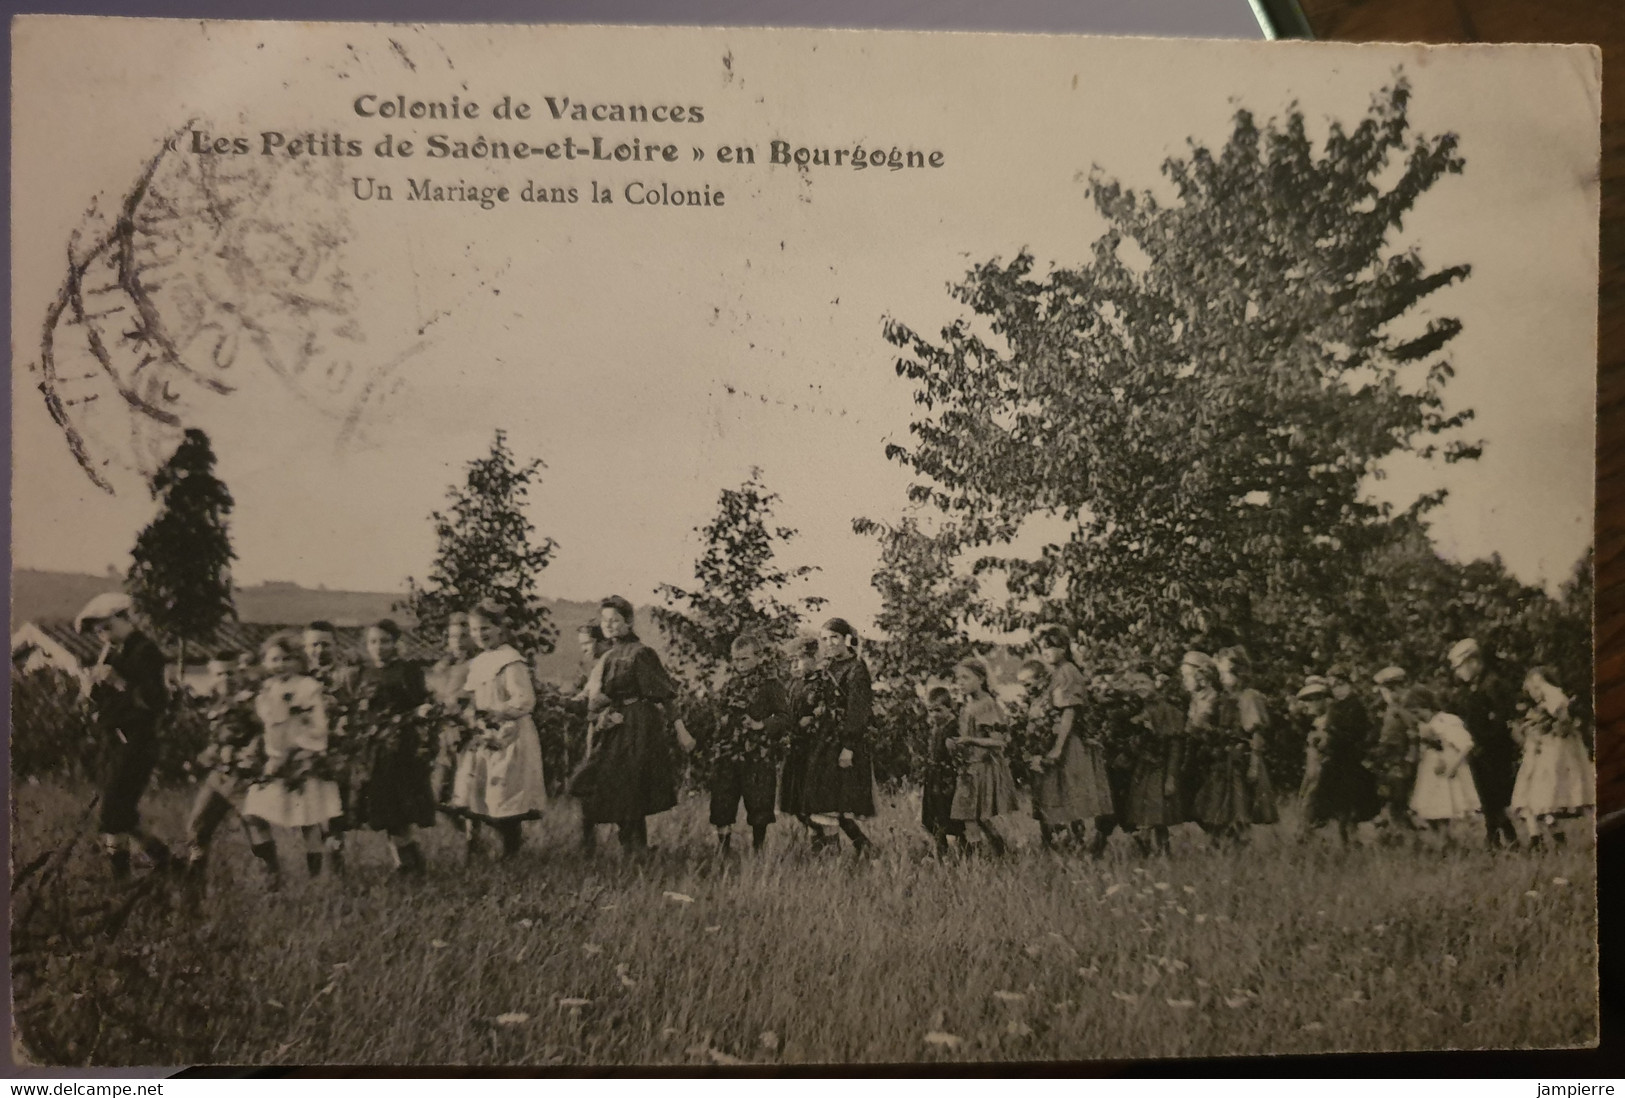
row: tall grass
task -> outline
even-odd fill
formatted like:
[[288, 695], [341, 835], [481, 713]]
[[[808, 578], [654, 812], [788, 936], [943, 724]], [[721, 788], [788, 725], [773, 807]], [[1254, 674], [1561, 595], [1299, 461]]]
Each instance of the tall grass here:
[[[914, 824], [912, 799], [895, 798], [872, 827], [882, 853], [871, 862], [813, 857], [789, 821], [774, 827], [766, 854], [719, 863], [697, 798], [651, 822], [656, 851], [645, 860], [623, 860], [611, 840], [591, 862], [574, 850], [574, 809], [566, 804], [529, 830], [527, 850], [513, 863], [463, 865], [459, 839], [444, 825], [427, 838], [431, 875], [417, 885], [392, 879], [382, 838], [355, 836], [348, 878], [305, 880], [298, 844], [284, 836], [285, 891], [266, 895], [239, 833], [223, 834], [211, 864], [211, 892], [201, 911], [189, 914], [162, 882], [118, 934], [65, 935], [13, 960], [22, 1040], [42, 1060], [77, 1063], [794, 1064], [798, 1063], [1082, 1059], [1447, 1048], [1575, 1046], [1596, 1040], [1594, 853], [1587, 837], [1545, 854], [1490, 855], [1466, 829], [1461, 850], [1393, 850], [1367, 842], [1345, 851], [1327, 834], [1300, 845], [1283, 828], [1262, 830], [1246, 848], [1213, 852], [1195, 829], [1180, 830], [1171, 859], [1144, 859], [1120, 836], [1102, 861], [1041, 854], [1029, 821], [1007, 821], [1018, 848], [1008, 859], [937, 863]], [[61, 785], [16, 789], [13, 866], [68, 840], [87, 794]], [[64, 871], [65, 912], [93, 911], [113, 889], [89, 844], [79, 844]], [[164, 834], [179, 835], [185, 796], [154, 797], [148, 811]]]

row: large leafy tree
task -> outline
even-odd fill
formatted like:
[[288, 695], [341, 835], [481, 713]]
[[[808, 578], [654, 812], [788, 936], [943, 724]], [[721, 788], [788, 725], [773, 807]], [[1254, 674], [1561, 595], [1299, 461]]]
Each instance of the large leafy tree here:
[[908, 517], [893, 525], [866, 519], [854, 520], [854, 532], [877, 538], [882, 558], [870, 581], [881, 597], [881, 608], [874, 621], [883, 638], [867, 648], [867, 655], [876, 678], [906, 691], [934, 677], [946, 677], [955, 662], [981, 646], [973, 642], [966, 628], [980, 608], [977, 580], [958, 566], [958, 541], [952, 528], [933, 533], [921, 527], [918, 518]]
[[967, 628], [980, 608], [978, 584], [961, 566], [957, 532], [950, 527], [932, 532], [911, 515], [892, 525], [861, 518], [853, 522], [855, 532], [878, 539], [881, 559], [870, 580], [882, 600], [875, 622], [881, 638], [865, 646], [865, 656], [875, 677], [875, 704], [870, 736], [877, 779], [888, 784], [910, 775], [920, 775], [930, 753], [930, 729], [920, 691], [928, 682], [947, 679], [956, 661], [990, 646], [972, 640]]
[[[970, 311], [931, 340], [890, 319], [885, 336], [902, 351], [897, 372], [914, 383], [922, 417], [912, 425], [913, 443], [887, 452], [921, 476], [910, 492], [953, 516], [967, 546], [983, 547], [978, 569], [1001, 571], [1011, 596], [988, 621], [1016, 628], [1053, 615], [1140, 652], [1172, 651], [1195, 636], [1230, 635], [1278, 657], [1314, 644], [1300, 630], [1349, 579], [1360, 554], [1383, 541], [1392, 509], [1367, 501], [1364, 487], [1396, 455], [1471, 459], [1478, 449], [1455, 435], [1472, 412], [1447, 412], [1442, 393], [1454, 370], [1443, 352], [1462, 325], [1454, 318], [1417, 316], [1430, 294], [1469, 275], [1465, 264], [1434, 268], [1393, 240], [1419, 197], [1444, 176], [1463, 170], [1455, 135], [1417, 136], [1406, 121], [1409, 87], [1402, 77], [1374, 97], [1367, 115], [1350, 130], [1333, 121], [1322, 145], [1310, 140], [1300, 109], [1263, 125], [1239, 109], [1228, 141], [1215, 151], [1197, 143], [1162, 167], [1175, 199], [1132, 190], [1095, 169], [1087, 191], [1109, 226], [1086, 263], [1037, 275], [1032, 254], [980, 264], [953, 293]], [[1068, 536], [1025, 556], [1004, 549], [1035, 515], [1063, 520]], [[1438, 491], [1409, 505], [1417, 515], [1444, 498]]]
[[183, 665], [187, 642], [205, 642], [223, 622], [236, 616], [230, 567], [234, 557], [227, 520], [233, 509], [233, 499], [225, 484], [214, 475], [216, 459], [207, 435], [199, 429], [186, 429], [175, 452], [155, 473], [148, 484], [159, 505], [157, 516], [137, 536], [125, 585], [136, 607], [160, 633], [177, 641]]
[[653, 609], [654, 620], [665, 638], [674, 666], [692, 685], [704, 688], [727, 657], [733, 640], [748, 631], [772, 643], [788, 640], [826, 601], [816, 596], [785, 597], [789, 590], [817, 570], [815, 566], [785, 567], [778, 563], [778, 551], [796, 537], [796, 530], [774, 523], [772, 511], [780, 496], [765, 489], [759, 468], [753, 467], [745, 483], [719, 493], [717, 514], [708, 524], [696, 528], [704, 547], [694, 565], [694, 587], [663, 584], [658, 589], [665, 605]]
[[466, 611], [482, 600], [492, 599], [510, 613], [516, 646], [531, 653], [549, 653], [554, 647], [558, 633], [537, 593], [537, 576], [550, 562], [558, 546], [550, 536], [533, 543], [536, 528], [524, 511], [528, 492], [545, 466], [539, 458], [521, 464], [507, 444], [505, 431], [496, 430], [488, 455], [468, 462], [464, 483], [447, 490], [448, 509], [431, 513], [439, 549], [426, 582], [422, 585], [408, 577], [408, 596], [403, 605], [426, 633], [441, 633], [451, 612]]

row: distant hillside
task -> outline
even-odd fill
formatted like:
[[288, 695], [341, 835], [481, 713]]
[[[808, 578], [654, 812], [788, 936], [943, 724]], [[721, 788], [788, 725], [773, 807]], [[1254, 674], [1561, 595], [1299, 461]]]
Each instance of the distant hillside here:
[[[274, 581], [236, 589], [235, 600], [241, 622], [292, 625], [325, 618], [338, 626], [362, 625], [390, 616], [410, 628], [411, 618], [392, 609], [402, 593], [309, 589], [293, 583]], [[71, 619], [93, 595], [122, 588], [122, 576], [100, 576], [19, 568], [12, 573], [12, 629], [27, 621]], [[579, 656], [573, 635], [578, 624], [597, 619], [596, 603], [543, 599], [561, 636], [555, 652], [536, 662], [539, 675], [557, 682], [571, 682], [579, 673]], [[639, 609], [640, 624], [647, 620], [647, 611]]]
[[12, 572], [11, 595], [11, 623], [13, 629], [25, 622], [46, 619], [71, 619], [94, 595], [121, 589], [123, 577], [115, 574], [95, 575], [19, 569]]

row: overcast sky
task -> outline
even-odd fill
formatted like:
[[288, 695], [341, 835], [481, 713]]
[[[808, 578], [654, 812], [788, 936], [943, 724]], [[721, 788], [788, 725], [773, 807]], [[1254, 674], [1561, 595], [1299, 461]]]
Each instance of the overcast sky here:
[[[1318, 135], [1328, 117], [1354, 122], [1399, 65], [1415, 85], [1410, 120], [1422, 133], [1459, 132], [1467, 169], [1424, 196], [1397, 245], [1418, 245], [1429, 264], [1472, 263], [1472, 278], [1431, 298], [1425, 315], [1460, 316], [1450, 405], [1474, 407], [1484, 460], [1458, 467], [1399, 468], [1378, 488], [1391, 499], [1443, 484], [1452, 497], [1434, 521], [1440, 552], [1462, 560], [1498, 551], [1524, 580], [1558, 582], [1592, 540], [1597, 80], [1589, 53], [1481, 46], [1450, 51], [1267, 43], [625, 29], [400, 28], [42, 22], [19, 25], [14, 73], [14, 561], [17, 566], [90, 571], [126, 567], [128, 547], [153, 506], [131, 476], [109, 497], [80, 474], [34, 388], [40, 321], [63, 279], [65, 245], [92, 200], [114, 207], [170, 130], [192, 118], [216, 134], [336, 132], [372, 147], [381, 137], [494, 136], [498, 122], [410, 123], [356, 117], [355, 96], [528, 101], [544, 115], [543, 95], [593, 102], [702, 104], [704, 124], [654, 126], [541, 123], [502, 132], [511, 139], [662, 139], [680, 144], [680, 161], [653, 165], [318, 161], [302, 207], [271, 207], [295, 239], [337, 225], [349, 304], [345, 379], [291, 391], [248, 349], [232, 367], [233, 395], [182, 394], [188, 419], [210, 431], [233, 495], [237, 579], [389, 591], [426, 572], [434, 545], [427, 515], [500, 426], [518, 453], [548, 463], [531, 515], [561, 547], [540, 585], [549, 596], [651, 598], [656, 583], [686, 580], [717, 493], [759, 466], [799, 536], [789, 561], [822, 566], [813, 587], [838, 612], [866, 621], [875, 609], [872, 544], [851, 533], [852, 517], [897, 518], [909, 479], [882, 451], [906, 436], [914, 406], [880, 331], [887, 315], [931, 333], [959, 314], [946, 289], [974, 262], [1031, 248], [1042, 266], [1079, 263], [1102, 230], [1078, 178], [1096, 164], [1132, 186], [1156, 186], [1158, 164], [1194, 139], [1222, 143], [1238, 104], [1270, 117], [1299, 102]], [[897, 145], [945, 153], [941, 170], [796, 170], [764, 164], [771, 139], [821, 146]], [[514, 200], [495, 209], [400, 201], [407, 177], [510, 185]], [[726, 206], [699, 210], [627, 206], [623, 189], [632, 181], [724, 190]], [[576, 206], [518, 202], [525, 181], [579, 188]], [[180, 255], [176, 263], [229, 302], [209, 256]], [[368, 176], [394, 185], [396, 202], [356, 201], [349, 180]], [[754, 145], [755, 167], [716, 164], [715, 147]], [[592, 180], [611, 187], [613, 206], [587, 203]], [[182, 246], [207, 250], [207, 236], [192, 231]]]

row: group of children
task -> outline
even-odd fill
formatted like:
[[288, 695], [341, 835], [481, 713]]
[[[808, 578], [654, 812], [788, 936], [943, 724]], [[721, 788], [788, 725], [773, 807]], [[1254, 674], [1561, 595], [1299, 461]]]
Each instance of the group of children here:
[[1369, 725], [1350, 685], [1338, 675], [1310, 678], [1296, 697], [1311, 718], [1302, 799], [1306, 826], [1335, 822], [1346, 839], [1354, 824], [1371, 819], [1389, 834], [1405, 828], [1437, 832], [1447, 840], [1451, 821], [1482, 817], [1490, 844], [1519, 841], [1518, 822], [1529, 846], [1541, 847], [1548, 832], [1561, 843], [1564, 833], [1553, 826], [1557, 819], [1580, 815], [1594, 806], [1595, 779], [1583, 725], [1570, 714], [1570, 698], [1552, 682], [1552, 671], [1539, 665], [1526, 671], [1515, 699], [1504, 685], [1484, 674], [1476, 643], [1464, 640], [1452, 649], [1451, 660], [1458, 687], [1453, 698], [1427, 686], [1406, 687], [1407, 674], [1399, 667], [1386, 667], [1373, 677], [1384, 707], [1380, 726]]
[[993, 693], [987, 666], [980, 659], [964, 659], [953, 670], [954, 690], [936, 686], [926, 696], [932, 733], [922, 792], [922, 822], [944, 854], [956, 843], [967, 853], [983, 844], [996, 855], [1008, 846], [995, 818], [1018, 811], [1017, 784], [1027, 784], [1043, 847], [1051, 850], [1068, 841], [1098, 857], [1116, 830], [1131, 833], [1142, 850], [1168, 852], [1171, 826], [1195, 821], [1216, 838], [1235, 837], [1253, 824], [1274, 822], [1277, 813], [1264, 756], [1267, 709], [1261, 695], [1246, 685], [1247, 657], [1239, 647], [1225, 650], [1215, 659], [1196, 651], [1187, 654], [1180, 669], [1187, 707], [1176, 706], [1168, 681], [1136, 667], [1117, 677], [1108, 701], [1072, 659], [1070, 638], [1061, 627], [1048, 627], [1035, 637], [1041, 658], [1024, 663], [1017, 674], [1023, 693], [1013, 719]]
[[770, 667], [770, 647], [760, 638], [747, 634], [733, 641], [728, 667], [713, 700], [709, 733], [696, 745], [703, 754], [710, 792], [710, 822], [717, 832], [719, 852], [730, 853], [732, 832], [742, 803], [755, 850], [762, 849], [777, 808], [806, 827], [814, 850], [837, 851], [843, 834], [860, 853], [874, 849], [858, 820], [874, 815], [873, 771], [868, 736], [873, 693], [867, 667], [857, 655], [857, 632], [841, 618], [826, 622], [818, 639], [800, 640], [792, 654], [789, 685], [781, 684]]
[[[200, 878], [212, 835], [233, 810], [240, 814], [271, 888], [281, 879], [273, 824], [302, 834], [309, 874], [342, 869], [345, 832], [357, 826], [384, 832], [401, 873], [424, 871], [416, 830], [434, 824], [437, 808], [460, 819], [473, 853], [482, 824], [495, 827], [507, 855], [519, 848], [522, 821], [539, 816], [546, 798], [529, 668], [506, 637], [499, 609], [454, 616], [447, 657], [429, 669], [397, 658], [398, 627], [383, 620], [367, 630], [368, 665], [358, 672], [336, 661], [332, 627], [322, 622], [264, 643], [255, 684], [229, 653], [215, 659], [208, 717], [216, 732], [190, 822], [189, 870]], [[1241, 648], [1185, 654], [1177, 682], [1136, 667], [1116, 676], [1105, 691], [1075, 664], [1067, 631], [1050, 626], [1035, 637], [1040, 658], [1021, 665], [1015, 715], [999, 700], [986, 663], [969, 657], [952, 668], [952, 684], [928, 691], [929, 748], [920, 782], [922, 821], [940, 853], [1008, 850], [998, 819], [1020, 810], [1023, 785], [1045, 849], [1071, 844], [1098, 856], [1118, 829], [1132, 835], [1143, 852], [1168, 851], [1172, 826], [1192, 821], [1219, 843], [1278, 820], [1278, 798], [1266, 761], [1270, 706], [1248, 683], [1249, 661]], [[1465, 641], [1450, 652], [1460, 683], [1455, 713], [1428, 687], [1407, 687], [1402, 669], [1386, 667], [1373, 680], [1386, 708], [1378, 725], [1341, 669], [1307, 679], [1290, 708], [1309, 725], [1301, 803], [1304, 829], [1335, 821], [1345, 838], [1360, 821], [1441, 831], [1450, 820], [1483, 814], [1495, 840], [1497, 811], [1520, 820], [1536, 844], [1556, 820], [1593, 804], [1593, 773], [1581, 729], [1548, 671], [1536, 667], [1523, 678], [1521, 716], [1509, 703], [1484, 676], [1476, 645]], [[802, 822], [816, 849], [838, 848], [843, 833], [860, 851], [872, 847], [858, 821], [875, 813], [869, 752], [870, 682], [850, 625], [833, 618], [819, 639], [797, 643], [786, 682], [773, 672], [770, 645], [748, 634], [735, 641], [698, 744], [674, 721], [680, 748], [702, 752], [719, 850], [728, 853], [741, 806], [756, 850], [763, 846], [777, 810]], [[642, 797], [650, 748], [613, 748], [666, 680], [657, 658], [630, 633], [630, 606], [604, 612], [622, 643], [603, 636], [583, 696], [592, 695], [588, 754], [600, 760], [593, 781], [578, 773], [587, 847], [596, 822], [640, 829], [627, 813], [664, 811], [676, 798]], [[1520, 752], [1502, 805], [1481, 793], [1497, 784], [1497, 727]], [[645, 670], [620, 689], [603, 685], [612, 650]], [[609, 795], [641, 804], [604, 815], [584, 807]]]
[[[1278, 798], [1267, 763], [1271, 717], [1266, 697], [1248, 685], [1249, 661], [1241, 648], [1185, 653], [1177, 686], [1138, 667], [1091, 683], [1073, 661], [1067, 632], [1051, 627], [1036, 637], [1042, 659], [1023, 663], [1018, 675], [1023, 692], [1013, 715], [996, 699], [983, 661], [964, 659], [953, 670], [954, 688], [935, 687], [927, 695], [932, 734], [922, 784], [922, 822], [944, 854], [952, 844], [1002, 853], [1008, 845], [995, 819], [1018, 810], [1016, 786], [1026, 783], [1044, 847], [1053, 848], [1065, 838], [1099, 856], [1114, 831], [1130, 832], [1142, 851], [1167, 852], [1173, 825], [1194, 822], [1218, 843], [1279, 819]], [[1456, 688], [1447, 700], [1428, 687], [1405, 688], [1405, 671], [1386, 667], [1373, 680], [1387, 708], [1380, 727], [1371, 721], [1354, 685], [1341, 667], [1307, 680], [1291, 708], [1309, 722], [1299, 815], [1304, 834], [1333, 821], [1346, 842], [1360, 822], [1373, 821], [1389, 839], [1409, 830], [1438, 833], [1448, 843], [1450, 821], [1482, 816], [1490, 843], [1519, 840], [1517, 821], [1529, 846], [1539, 847], [1548, 833], [1563, 841], [1555, 820], [1585, 813], [1594, 803], [1594, 773], [1582, 727], [1548, 669], [1535, 667], [1523, 677], [1520, 702], [1485, 665], [1476, 641], [1463, 640], [1448, 654]]]
[[454, 617], [452, 654], [430, 669], [399, 657], [400, 628], [387, 618], [366, 629], [367, 664], [357, 669], [338, 660], [334, 626], [314, 621], [301, 632], [277, 633], [262, 644], [257, 659], [223, 651], [211, 660], [207, 708], [212, 740], [199, 761], [207, 768], [189, 816], [185, 874], [201, 888], [210, 845], [221, 823], [238, 813], [270, 889], [280, 887], [281, 869], [273, 825], [300, 833], [310, 876], [343, 871], [346, 834], [359, 827], [386, 835], [395, 866], [404, 875], [421, 875], [427, 867], [416, 833], [435, 824], [438, 810], [457, 816], [475, 846], [482, 824], [498, 831], [506, 855], [519, 849], [522, 821], [538, 817], [546, 801], [540, 747], [530, 713], [536, 704], [527, 662], [507, 640], [501, 608], [483, 607]]

